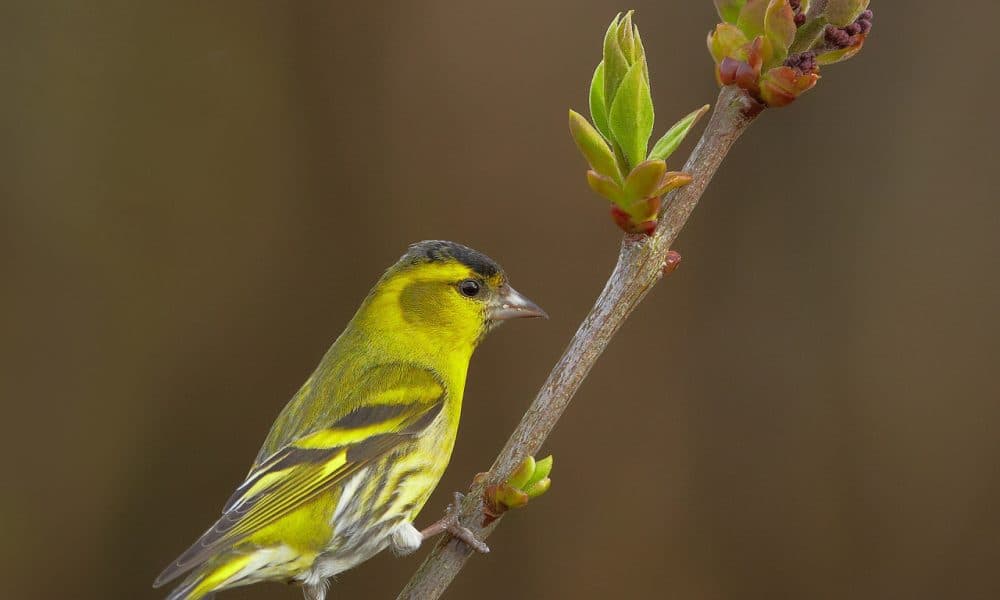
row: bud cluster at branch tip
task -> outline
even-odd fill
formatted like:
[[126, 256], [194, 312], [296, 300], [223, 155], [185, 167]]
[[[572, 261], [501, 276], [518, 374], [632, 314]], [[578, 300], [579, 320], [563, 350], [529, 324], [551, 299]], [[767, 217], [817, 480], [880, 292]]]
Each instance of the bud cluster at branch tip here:
[[786, 106], [817, 83], [821, 66], [846, 60], [859, 52], [872, 27], [873, 12], [868, 9], [869, 0], [713, 0], [722, 20], [708, 36], [708, 47], [716, 65], [716, 77], [720, 85], [738, 85], [759, 101], [770, 107]]
[[[489, 486], [484, 490], [483, 507], [483, 526], [488, 525], [508, 510], [523, 507], [532, 499], [539, 497], [548, 491], [551, 486], [551, 481], [549, 477], [553, 464], [553, 458], [551, 455], [537, 461], [531, 456], [526, 457], [517, 468], [504, 483]], [[473, 481], [479, 483], [486, 477], [488, 473], [479, 473]]]
[[697, 109], [676, 123], [649, 150], [649, 141], [654, 125], [654, 112], [645, 50], [631, 12], [615, 17], [606, 33], [603, 46], [603, 59], [597, 66], [591, 82], [589, 97], [591, 121], [573, 110], [569, 110], [569, 126], [573, 139], [590, 166], [587, 176], [588, 183], [593, 190], [611, 202], [611, 216], [615, 223], [627, 233], [650, 234], [655, 228], [663, 194], [691, 182], [690, 176], [681, 172], [667, 171], [665, 160], [674, 152], [697, 121], [708, 110], [708, 106]]

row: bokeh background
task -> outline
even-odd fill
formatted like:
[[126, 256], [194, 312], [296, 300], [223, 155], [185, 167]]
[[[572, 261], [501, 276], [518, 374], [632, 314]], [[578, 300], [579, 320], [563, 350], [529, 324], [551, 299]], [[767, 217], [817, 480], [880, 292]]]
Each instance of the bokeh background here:
[[[492, 336], [473, 359], [463, 423], [451, 468], [422, 517], [435, 520], [452, 492], [490, 463], [594, 299], [615, 260], [619, 234], [584, 181], [584, 167], [566, 131], [566, 108], [586, 108], [586, 89], [609, 17], [627, 6], [604, 0], [486, 3], [429, 0], [421, 2], [5, 2], [0, 10], [0, 349], [4, 475], [0, 493], [0, 548], [6, 598], [163, 598], [149, 587], [154, 576], [210, 523], [247, 468], [272, 420], [343, 326], [378, 274], [415, 239], [444, 238], [465, 242], [499, 259], [520, 289], [549, 310], [551, 321], [512, 323]], [[953, 7], [933, 2], [875, 1], [876, 30], [858, 59], [823, 71], [822, 84], [792, 107], [763, 115], [731, 153], [677, 245], [686, 261], [637, 311], [597, 366], [546, 447], [557, 456], [553, 491], [529, 509], [510, 516], [491, 540], [493, 554], [473, 559], [448, 593], [449, 598], [669, 598], [994, 598], [1000, 596], [1000, 419], [998, 283], [1000, 248], [996, 155], [995, 4], [976, 0]], [[711, 1], [633, 1], [650, 57], [659, 131], [717, 94], [703, 38], [715, 20]], [[392, 598], [426, 554], [399, 559], [383, 555], [335, 582], [335, 598]], [[298, 599], [297, 589], [268, 584], [231, 592], [222, 598]]]

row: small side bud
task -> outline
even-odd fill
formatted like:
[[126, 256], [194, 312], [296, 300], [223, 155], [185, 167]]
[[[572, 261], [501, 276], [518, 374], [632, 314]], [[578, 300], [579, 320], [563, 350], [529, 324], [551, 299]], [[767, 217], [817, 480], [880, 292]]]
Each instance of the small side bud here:
[[549, 490], [551, 483], [550, 475], [553, 464], [553, 457], [549, 456], [536, 462], [534, 458], [530, 456], [525, 458], [506, 481], [500, 484], [487, 486], [484, 491], [483, 506], [484, 517], [482, 522], [483, 526], [487, 525], [498, 518], [506, 511], [527, 505], [530, 500], [539, 497]]
[[678, 252], [673, 250], [669, 250], [665, 259], [662, 271], [662, 276], [667, 276], [674, 272], [679, 267], [682, 260], [682, 255]]

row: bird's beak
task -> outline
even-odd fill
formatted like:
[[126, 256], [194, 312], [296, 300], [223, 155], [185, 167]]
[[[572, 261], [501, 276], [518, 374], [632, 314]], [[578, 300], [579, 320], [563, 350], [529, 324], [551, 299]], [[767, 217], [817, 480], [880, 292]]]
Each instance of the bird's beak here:
[[518, 318], [537, 317], [548, 318], [547, 313], [536, 304], [505, 283], [500, 289], [500, 293], [490, 307], [490, 319], [496, 321], [503, 321]]

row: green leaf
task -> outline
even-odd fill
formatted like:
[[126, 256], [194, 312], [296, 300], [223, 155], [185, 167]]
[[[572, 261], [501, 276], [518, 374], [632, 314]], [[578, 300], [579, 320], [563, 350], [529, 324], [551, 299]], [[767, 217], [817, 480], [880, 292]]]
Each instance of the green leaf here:
[[604, 77], [604, 94], [606, 105], [611, 107], [619, 87], [629, 68], [626, 58], [620, 47], [618, 40], [618, 29], [620, 13], [612, 22], [606, 34], [603, 49]]
[[639, 164], [628, 174], [623, 185], [625, 194], [626, 210], [635, 202], [651, 197], [657, 189], [666, 171], [666, 163], [661, 160], [648, 160]]
[[599, 132], [580, 114], [569, 110], [569, 125], [572, 136], [577, 146], [591, 167], [599, 173], [612, 178], [615, 182], [620, 182], [622, 177], [617, 165], [613, 152]]
[[611, 139], [611, 132], [608, 124], [607, 105], [605, 101], [604, 90], [604, 69], [602, 60], [595, 70], [590, 87], [589, 100], [591, 117], [594, 124], [603, 136], [607, 139]]
[[653, 160], [665, 160], [674, 152], [697, 122], [709, 109], [709, 105], [706, 105], [694, 111], [693, 111], [673, 125], [656, 143], [648, 157]]
[[511, 509], [520, 508], [526, 505], [530, 499], [529, 495], [518, 487], [507, 484], [502, 484], [496, 488], [493, 498], [494, 502]]
[[817, 54], [816, 59], [817, 64], [823, 66], [837, 63], [851, 58], [859, 52], [861, 48], [861, 43], [856, 45]]
[[609, 112], [609, 124], [615, 140], [623, 151], [630, 167], [642, 162], [645, 158], [648, 141], [652, 131], [654, 116], [652, 100], [649, 85], [644, 76], [642, 63], [635, 63], [630, 67], [623, 80]]
[[692, 177], [686, 173], [680, 172], [667, 172], [664, 176], [659, 187], [654, 194], [658, 197], [662, 196], [672, 190], [689, 184], [692, 180]]
[[536, 461], [534, 474], [527, 484], [530, 486], [548, 477], [551, 472], [553, 464], [553, 457], [550, 455], [542, 459]]
[[843, 27], [853, 23], [868, 6], [869, 0], [829, 0], [826, 7], [824, 14], [830, 23], [839, 27]]
[[793, 54], [805, 51], [813, 48], [823, 40], [825, 28], [828, 23], [825, 17], [821, 16], [805, 21], [807, 22], [798, 28], [794, 41], [789, 49], [789, 53]]
[[740, 59], [739, 50], [749, 42], [749, 41], [740, 29], [733, 25], [726, 23], [719, 23], [714, 32], [709, 33], [708, 43], [710, 52], [716, 64], [720, 64], [724, 58], [729, 57], [735, 59]]
[[535, 470], [536, 464], [533, 456], [527, 456], [510, 476], [505, 483], [511, 487], [520, 489], [526, 486]]
[[646, 59], [644, 47], [637, 27], [635, 27], [634, 31], [635, 49], [636, 47], [635, 58], [636, 62], [641, 62], [643, 66], [643, 73], [648, 84], [649, 78], [648, 65]]
[[745, 4], [747, 0], [713, 0], [720, 17], [724, 22], [732, 24], [736, 23], [742, 8]]
[[737, 21], [737, 25], [750, 40], [764, 33], [764, 19], [769, 0], [747, 0], [746, 4], [742, 7]]
[[534, 499], [546, 493], [551, 488], [551, 480], [546, 477], [534, 483], [524, 490], [529, 499]]
[[765, 16], [764, 27], [766, 36], [771, 42], [773, 50], [772, 62], [779, 62], [784, 60], [788, 53], [788, 49], [795, 37], [797, 30], [794, 20], [794, 14], [788, 0], [770, 0]]
[[629, 10], [618, 27], [618, 42], [621, 49], [626, 58], [627, 63], [630, 65], [634, 63], [636, 58], [635, 49], [634, 33], [632, 21], [632, 16], [635, 11]]
[[615, 204], [623, 204], [624, 200], [624, 195], [620, 186], [613, 180], [609, 177], [600, 174], [593, 170], [587, 170], [587, 177], [588, 185], [598, 194]]

